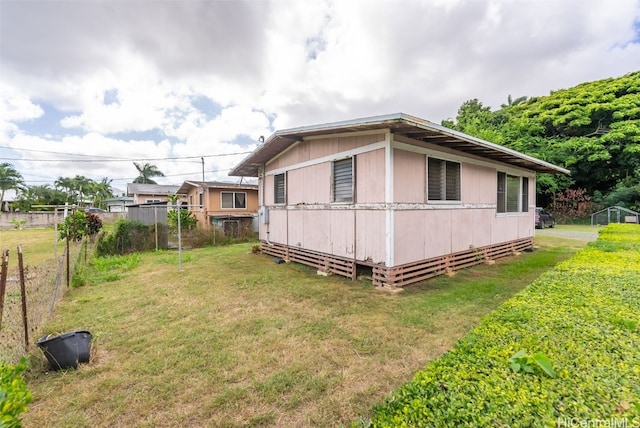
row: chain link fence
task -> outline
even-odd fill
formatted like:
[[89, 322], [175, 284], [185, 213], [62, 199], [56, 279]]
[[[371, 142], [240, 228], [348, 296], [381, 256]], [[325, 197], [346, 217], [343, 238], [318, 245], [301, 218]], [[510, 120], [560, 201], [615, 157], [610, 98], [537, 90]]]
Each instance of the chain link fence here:
[[[82, 261], [82, 253], [86, 254], [90, 244], [86, 240], [82, 242], [71, 242], [67, 248], [63, 254], [34, 265], [29, 264], [27, 259], [14, 268], [7, 268], [8, 264], [9, 251], [3, 248], [2, 255], [3, 260], [0, 275], [0, 308], [0, 361], [6, 361], [11, 364], [17, 363], [22, 356], [35, 352], [35, 344], [45, 325], [52, 315], [56, 303], [60, 301], [69, 288], [71, 277], [77, 263]], [[22, 257], [20, 248], [17, 252], [11, 252], [11, 257]]]

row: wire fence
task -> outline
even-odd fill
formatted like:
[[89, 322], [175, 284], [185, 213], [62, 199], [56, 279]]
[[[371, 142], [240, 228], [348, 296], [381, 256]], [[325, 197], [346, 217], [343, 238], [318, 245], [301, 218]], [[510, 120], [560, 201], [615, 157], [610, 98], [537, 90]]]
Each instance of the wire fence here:
[[36, 265], [29, 265], [27, 260], [22, 260], [22, 252], [19, 245], [16, 253], [12, 252], [19, 260], [18, 266], [14, 268], [8, 268], [9, 253], [8, 249], [2, 249], [2, 269], [0, 273], [0, 361], [5, 361], [11, 364], [17, 363], [21, 357], [34, 352], [35, 344], [45, 325], [52, 315], [57, 302], [60, 301], [69, 288], [73, 270], [82, 257], [82, 253], [86, 253], [89, 244], [86, 240], [82, 242], [71, 242], [64, 251], [62, 255], [53, 257]]

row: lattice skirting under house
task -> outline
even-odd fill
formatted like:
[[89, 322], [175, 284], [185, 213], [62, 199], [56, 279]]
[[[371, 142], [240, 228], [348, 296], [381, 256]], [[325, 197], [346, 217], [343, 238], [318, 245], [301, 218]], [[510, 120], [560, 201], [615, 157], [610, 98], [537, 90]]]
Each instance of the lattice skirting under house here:
[[314, 267], [320, 272], [341, 275], [355, 280], [358, 265], [372, 267], [372, 281], [374, 286], [392, 289], [399, 288], [437, 276], [482, 263], [490, 263], [496, 259], [511, 255], [516, 255], [523, 251], [533, 249], [533, 238], [530, 237], [488, 246], [475, 248], [442, 256], [392, 267], [376, 264], [372, 265], [352, 259], [344, 258], [295, 247], [261, 241], [261, 251], [265, 254]]

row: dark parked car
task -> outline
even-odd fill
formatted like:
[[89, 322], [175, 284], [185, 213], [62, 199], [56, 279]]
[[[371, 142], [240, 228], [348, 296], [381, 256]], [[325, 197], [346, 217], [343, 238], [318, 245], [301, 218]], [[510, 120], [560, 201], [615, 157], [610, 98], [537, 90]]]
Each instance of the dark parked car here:
[[107, 211], [103, 209], [94, 207], [89, 207], [91, 208], [86, 208], [84, 211], [87, 213], [106, 213]]
[[535, 227], [541, 229], [548, 227], [553, 228], [555, 225], [555, 220], [552, 214], [548, 212], [541, 208], [535, 208]]

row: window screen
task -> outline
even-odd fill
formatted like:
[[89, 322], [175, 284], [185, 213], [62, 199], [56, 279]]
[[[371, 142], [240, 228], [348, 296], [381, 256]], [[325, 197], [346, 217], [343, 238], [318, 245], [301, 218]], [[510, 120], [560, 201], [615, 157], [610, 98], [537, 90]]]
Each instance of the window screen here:
[[242, 192], [221, 192], [221, 205], [223, 209], [246, 209], [246, 193]]
[[234, 193], [234, 208], [238, 209], [242, 209], [246, 208], [246, 193]]
[[497, 172], [497, 213], [528, 211], [528, 178], [510, 175], [503, 172]]
[[507, 212], [518, 212], [519, 195], [520, 185], [520, 178], [515, 176], [507, 175]]
[[233, 207], [233, 193], [229, 192], [222, 192], [221, 196], [222, 198], [222, 208], [228, 209], [232, 209]]
[[523, 177], [522, 180], [522, 199], [521, 208], [522, 212], [528, 212], [529, 208], [528, 206], [529, 194], [529, 181], [528, 177]]

